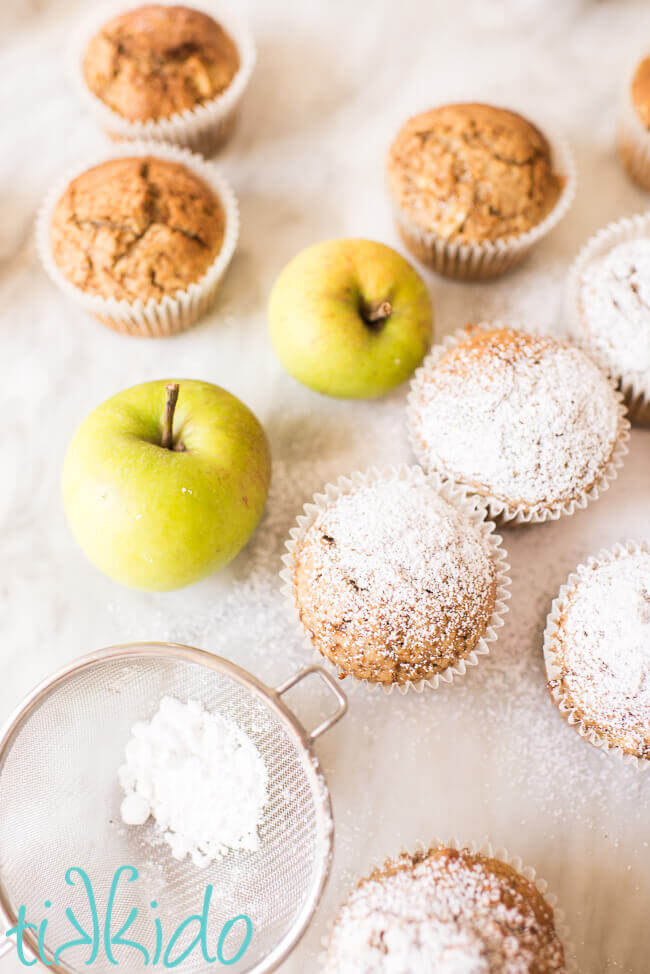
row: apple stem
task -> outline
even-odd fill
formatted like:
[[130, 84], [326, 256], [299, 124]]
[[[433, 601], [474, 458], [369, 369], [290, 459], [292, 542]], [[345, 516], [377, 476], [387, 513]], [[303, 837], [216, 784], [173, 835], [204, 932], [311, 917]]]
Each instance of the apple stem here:
[[378, 307], [368, 309], [364, 315], [366, 321], [370, 324], [381, 323], [391, 315], [392, 311], [392, 306], [390, 302], [386, 300], [377, 306]]
[[163, 448], [173, 450], [173, 425], [174, 415], [179, 393], [179, 383], [169, 383], [166, 387], [166, 401], [164, 418], [161, 444]]

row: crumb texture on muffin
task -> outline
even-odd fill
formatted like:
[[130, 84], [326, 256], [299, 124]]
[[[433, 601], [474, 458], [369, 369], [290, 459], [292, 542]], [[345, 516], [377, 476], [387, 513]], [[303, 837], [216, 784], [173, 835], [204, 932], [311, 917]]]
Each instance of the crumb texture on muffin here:
[[414, 682], [440, 672], [472, 651], [485, 632], [495, 606], [497, 573], [488, 542], [464, 513], [454, 507], [428, 483], [392, 480], [356, 488], [352, 493], [340, 496], [315, 518], [296, 553], [295, 590], [301, 620], [316, 647], [346, 674], [382, 684]]
[[563, 946], [554, 927], [553, 910], [532, 882], [498, 859], [440, 846], [414, 856], [403, 854], [360, 882], [340, 911], [332, 932], [325, 965], [326, 974], [412, 974], [425, 971], [440, 974], [561, 974], [566, 970]]
[[149, 157], [113, 159], [85, 171], [69, 184], [55, 208], [51, 223], [51, 241], [54, 260], [66, 278], [88, 294], [131, 301], [159, 300], [166, 295], [173, 295], [202, 277], [221, 249], [225, 228], [225, 215], [220, 202], [209, 186], [182, 164]]
[[637, 757], [650, 759], [650, 553], [640, 550], [621, 554], [606, 562], [583, 567], [576, 582], [567, 595], [551, 650], [558, 677], [549, 684], [558, 687], [565, 704], [574, 709], [585, 725], [593, 729], [610, 743]]
[[636, 69], [631, 86], [631, 95], [632, 103], [640, 120], [645, 127], [650, 129], [650, 57], [646, 57], [639, 64]]
[[226, 31], [207, 14], [182, 6], [146, 5], [119, 15], [105, 24], [89, 43], [83, 57], [83, 75], [90, 91], [121, 116], [130, 121], [144, 121], [166, 118], [192, 108], [217, 96], [228, 87], [239, 67], [239, 56], [235, 44]]
[[598, 359], [617, 377], [625, 375], [650, 386], [650, 238], [638, 238], [619, 244], [608, 253], [588, 264], [583, 272], [579, 283], [580, 323], [582, 335]]
[[507, 504], [531, 508], [541, 504], [552, 505], [579, 497], [598, 481], [613, 454], [621, 430], [620, 407], [613, 388], [604, 373], [579, 349], [552, 339], [506, 328], [486, 330], [469, 326], [468, 337], [447, 350], [436, 363], [429, 359], [416, 377], [410, 411], [411, 430], [428, 468], [440, 471], [485, 496], [493, 497]]
[[389, 186], [399, 215], [418, 227], [446, 240], [478, 243], [521, 235], [542, 221], [555, 206], [562, 188], [562, 178], [554, 171], [549, 143], [541, 132], [523, 117], [507, 110], [480, 104], [458, 104], [440, 107], [411, 118], [400, 131], [389, 152], [388, 165]]

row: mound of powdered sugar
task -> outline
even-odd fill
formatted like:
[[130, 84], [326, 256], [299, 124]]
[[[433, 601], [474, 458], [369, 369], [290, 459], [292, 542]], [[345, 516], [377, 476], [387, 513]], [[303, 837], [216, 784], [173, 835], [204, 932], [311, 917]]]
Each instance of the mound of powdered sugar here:
[[589, 724], [612, 735], [634, 753], [650, 757], [650, 553], [637, 551], [581, 571], [579, 581], [568, 596], [561, 623], [561, 643], [557, 654], [562, 684]]
[[590, 489], [600, 477], [611, 456], [619, 434], [620, 423], [618, 402], [612, 387], [600, 369], [579, 349], [561, 344], [552, 339], [504, 329], [477, 333], [446, 352], [439, 361], [429, 360], [415, 381], [411, 413], [412, 432], [428, 467], [444, 472], [484, 493], [514, 504], [534, 505], [573, 499]]
[[554, 930], [551, 911], [540, 900], [538, 892], [523, 878], [490, 869], [487, 861], [474, 857], [428, 856], [412, 866], [408, 856], [402, 856], [401, 866], [380, 871], [359, 885], [342, 909], [333, 930], [326, 963], [326, 974], [410, 974], [427, 971], [443, 974], [527, 974], [534, 970], [549, 974], [565, 971], [563, 948]]
[[232, 850], [256, 850], [259, 846], [258, 829], [268, 797], [266, 766], [255, 745], [235, 723], [218, 714], [206, 711], [198, 701], [181, 702], [171, 697], [164, 697], [152, 720], [135, 724], [125, 751], [125, 763], [119, 770], [119, 781], [126, 794], [121, 809], [122, 820], [129, 825], [143, 825], [151, 815], [175, 859], [183, 859], [189, 855], [196, 866], [203, 866]]
[[623, 243], [615, 247], [606, 255], [588, 264], [582, 274], [580, 282], [580, 323], [598, 359], [617, 376], [624, 374], [650, 383], [650, 238], [640, 238]]

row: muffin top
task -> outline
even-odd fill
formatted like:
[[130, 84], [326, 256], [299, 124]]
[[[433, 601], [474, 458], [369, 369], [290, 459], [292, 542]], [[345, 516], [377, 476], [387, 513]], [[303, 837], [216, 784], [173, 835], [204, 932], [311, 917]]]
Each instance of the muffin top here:
[[580, 338], [584, 340], [597, 358], [615, 376], [627, 375], [650, 385], [650, 238], [638, 238], [619, 244], [605, 255], [589, 263], [583, 271], [579, 283], [580, 325]]
[[107, 22], [89, 42], [83, 57], [83, 73], [88, 88], [110, 108], [129, 121], [141, 121], [162, 119], [195, 107], [222, 93], [230, 84], [239, 67], [239, 56], [234, 42], [224, 29], [207, 14], [181, 6], [146, 5], [122, 14]]
[[419, 970], [446, 974], [560, 974], [565, 971], [564, 949], [554, 928], [553, 911], [534, 884], [504, 862], [465, 850], [459, 851], [440, 846], [412, 856], [405, 853], [361, 881], [342, 908], [333, 929], [325, 966], [326, 974], [410, 974]]
[[557, 677], [549, 681], [549, 688], [558, 688], [565, 703], [576, 710], [583, 722], [614, 745], [640, 758], [650, 759], [650, 554], [645, 550], [623, 551], [606, 561], [593, 562], [579, 570], [578, 577], [565, 598], [551, 652]]
[[295, 556], [294, 573], [295, 592], [301, 620], [317, 649], [345, 673], [380, 684], [403, 683], [427, 678], [468, 654], [485, 632], [495, 605], [497, 573], [488, 542], [468, 516], [439, 495], [431, 483], [395, 479], [357, 487], [352, 493], [341, 495], [318, 515], [306, 533]]
[[553, 169], [550, 146], [542, 133], [522, 116], [507, 110], [480, 104], [456, 104], [437, 108], [411, 118], [400, 131], [389, 152], [388, 163], [389, 186], [400, 216], [416, 226], [441, 238], [462, 242], [485, 242], [520, 235], [542, 221], [554, 207], [562, 187], [562, 179]]
[[643, 59], [638, 65], [634, 74], [631, 85], [631, 95], [632, 103], [640, 120], [645, 127], [650, 129], [650, 56]]
[[55, 207], [51, 222], [51, 242], [54, 259], [60, 270], [71, 283], [89, 294], [131, 301], [159, 300], [165, 295], [173, 295], [202, 277], [221, 249], [225, 228], [225, 215], [221, 204], [211, 189], [184, 165], [151, 157], [113, 159], [85, 171], [70, 183]]
[[431, 356], [416, 375], [410, 405], [410, 431], [426, 466], [448, 475], [478, 493], [524, 509], [547, 506], [579, 498], [599, 480], [614, 451], [622, 426], [618, 399], [605, 374], [579, 349], [552, 339], [505, 328], [486, 329], [468, 325], [465, 338], [438, 356]]

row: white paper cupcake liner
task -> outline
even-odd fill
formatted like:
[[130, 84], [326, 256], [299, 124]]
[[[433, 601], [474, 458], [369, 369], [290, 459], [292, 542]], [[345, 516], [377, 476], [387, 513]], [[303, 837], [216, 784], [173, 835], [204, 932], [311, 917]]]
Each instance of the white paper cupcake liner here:
[[629, 373], [616, 368], [606, 357], [590, 335], [587, 327], [583, 324], [580, 295], [581, 278], [588, 265], [609, 253], [618, 245], [631, 240], [650, 237], [650, 212], [612, 222], [590, 238], [581, 250], [571, 266], [567, 279], [565, 298], [565, 311], [572, 338], [619, 383], [627, 406], [630, 419], [639, 425], [650, 425], [650, 370], [646, 373]]
[[[90, 314], [115, 331], [139, 337], [164, 337], [186, 330], [194, 324], [213, 302], [222, 279], [234, 253], [239, 235], [239, 212], [236, 198], [230, 186], [212, 165], [187, 149], [150, 142], [136, 142], [115, 146], [78, 164], [57, 181], [45, 199], [39, 211], [36, 224], [36, 245], [44, 268], [55, 285]], [[124, 299], [106, 298], [86, 293], [66, 278], [57, 265], [52, 252], [50, 229], [54, 209], [71, 180], [93, 166], [118, 158], [150, 156], [183, 164], [210, 187], [221, 203], [225, 216], [225, 232], [221, 248], [214, 261], [202, 278], [172, 296], [166, 295], [159, 301], [154, 300], [129, 302]]]
[[577, 170], [573, 154], [567, 142], [558, 134], [548, 135], [547, 126], [539, 127], [549, 141], [554, 169], [563, 177], [564, 184], [555, 206], [542, 221], [523, 234], [492, 241], [467, 243], [446, 240], [431, 232], [425, 230], [412, 221], [395, 205], [394, 214], [398, 229], [408, 250], [423, 263], [443, 276], [464, 280], [484, 280], [498, 277], [521, 262], [536, 243], [553, 229], [566, 214], [574, 199], [577, 185]]
[[625, 169], [632, 180], [646, 190], [650, 190], [650, 133], [644, 126], [632, 102], [631, 91], [632, 80], [642, 56], [635, 60], [633, 69], [626, 78], [621, 98], [618, 126], [618, 145], [619, 155]]
[[561, 675], [561, 668], [557, 655], [557, 648], [560, 636], [558, 631], [566, 601], [577, 583], [598, 565], [610, 563], [623, 555], [650, 551], [650, 543], [645, 541], [639, 542], [629, 541], [624, 544], [618, 544], [611, 550], [604, 549], [579, 566], [572, 572], [552, 603], [544, 634], [543, 647], [544, 660], [547, 674], [549, 691], [563, 718], [587, 741], [604, 752], [613, 754], [625, 764], [634, 766], [641, 771], [647, 771], [650, 766], [650, 761], [629, 753], [622, 748], [611, 743], [604, 732], [585, 722], [577, 709], [566, 699], [559, 682]]
[[[553, 922], [555, 931], [563, 946], [565, 955], [564, 974], [579, 974], [576, 952], [565, 913], [558, 905], [558, 899], [549, 889], [548, 883], [538, 875], [533, 867], [525, 866], [521, 858], [510, 854], [506, 848], [495, 848], [489, 841], [479, 842], [473, 841], [463, 842], [453, 837], [445, 842], [435, 838], [430, 843], [417, 842], [413, 849], [401, 848], [398, 855], [375, 863], [367, 870], [362, 879], [399, 861], [404, 856], [408, 857], [442, 847], [498, 860], [506, 864], [533, 884], [553, 912]], [[321, 938], [321, 951], [319, 955], [319, 963], [321, 968], [327, 963], [330, 942], [339, 914], [328, 923], [328, 933]]]
[[[304, 635], [305, 643], [316, 661], [325, 666], [339, 679], [346, 678], [346, 692], [363, 687], [373, 691], [381, 689], [388, 695], [395, 689], [405, 695], [410, 689], [420, 693], [426, 688], [437, 690], [441, 683], [450, 684], [457, 677], [463, 676], [469, 667], [477, 665], [481, 656], [487, 655], [490, 650], [489, 644], [496, 641], [508, 609], [510, 579], [507, 553], [503, 547], [501, 537], [495, 533], [493, 523], [485, 518], [485, 506], [476, 498], [470, 497], [463, 488], [444, 482], [436, 473], [428, 475], [419, 467], [402, 465], [381, 470], [373, 468], [365, 472], [356, 471], [347, 477], [340, 477], [335, 484], [329, 483], [305, 505], [285, 544], [287, 551], [282, 560], [285, 567], [281, 570], [282, 589]], [[360, 679], [338, 667], [317, 650], [299, 618], [294, 578], [296, 553], [305, 535], [320, 513], [343, 495], [351, 493], [360, 487], [391, 480], [400, 480], [419, 483], [428, 482], [452, 505], [463, 512], [488, 543], [491, 556], [496, 568], [496, 594], [494, 610], [483, 635], [469, 654], [446, 669], [426, 679], [404, 683], [387, 685]]]
[[[619, 406], [619, 433], [613, 452], [598, 478], [590, 488], [567, 500], [560, 500], [552, 503], [540, 502], [534, 505], [509, 503], [490, 493], [478, 493], [476, 487], [458, 482], [471, 494], [477, 494], [487, 506], [490, 517], [499, 525], [536, 524], [574, 514], [577, 510], [585, 508], [589, 502], [595, 500], [608, 489], [616, 478], [629, 448], [630, 428], [622, 395], [610, 378], [611, 385]], [[429, 464], [426, 447], [416, 434], [416, 415], [421, 388], [431, 370], [435, 368], [446, 353], [457, 344], [467, 339], [469, 333], [463, 327], [447, 337], [431, 351], [412, 377], [407, 404], [407, 420], [409, 440], [415, 456], [424, 469], [428, 469]], [[488, 330], [509, 327], [498, 321], [479, 323], [472, 327]], [[438, 472], [445, 481], [458, 481], [457, 477], [452, 472], [439, 467]]]
[[[192, 8], [207, 14], [223, 26], [237, 47], [240, 63], [238, 70], [227, 89], [210, 101], [164, 119], [143, 121], [129, 121], [108, 106], [87, 87], [83, 72], [83, 57], [89, 41], [107, 21], [133, 8], [137, 3], [104, 6], [94, 9], [92, 14], [75, 34], [69, 51], [69, 69], [77, 91], [99, 125], [112, 138], [118, 140], [152, 140], [178, 145], [209, 155], [224, 144], [233, 129], [241, 99], [248, 85], [256, 60], [256, 47], [250, 31], [230, 7], [216, 0], [192, 0]], [[172, 5], [178, 0], [157, 0], [158, 3]]]

